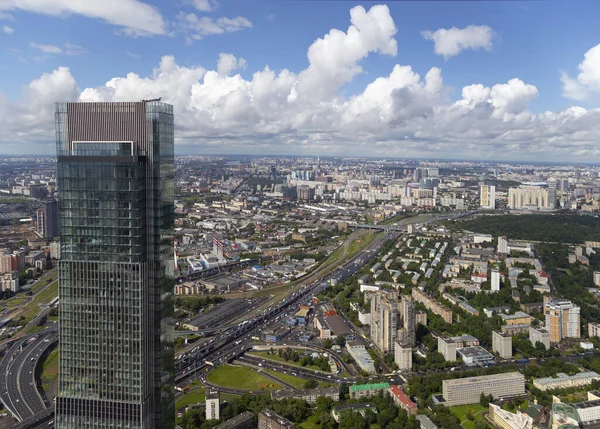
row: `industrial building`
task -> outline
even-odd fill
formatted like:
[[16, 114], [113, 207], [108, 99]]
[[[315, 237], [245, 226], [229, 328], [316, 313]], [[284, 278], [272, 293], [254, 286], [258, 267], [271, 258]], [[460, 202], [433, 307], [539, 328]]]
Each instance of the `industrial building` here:
[[353, 359], [360, 368], [362, 370], [370, 374], [376, 374], [376, 370], [374, 365], [374, 361], [363, 344], [356, 342], [347, 342], [346, 345], [346, 349], [351, 358]]

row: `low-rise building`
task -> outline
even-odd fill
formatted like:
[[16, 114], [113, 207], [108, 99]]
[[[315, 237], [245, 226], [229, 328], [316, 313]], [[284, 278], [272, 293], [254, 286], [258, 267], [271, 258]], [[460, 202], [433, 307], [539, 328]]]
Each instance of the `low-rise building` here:
[[405, 410], [410, 414], [417, 414], [417, 406], [403, 390], [400, 386], [394, 385], [389, 386], [389, 392], [394, 401], [397, 405]]
[[594, 322], [590, 322], [592, 323], [588, 323], [588, 337], [600, 337], [600, 323]]
[[495, 404], [489, 403], [489, 420], [501, 429], [533, 429], [533, 418], [519, 411], [515, 414], [505, 410]]
[[366, 384], [358, 385], [354, 385], [350, 386], [349, 391], [350, 399], [359, 399], [363, 397], [368, 397], [377, 395], [380, 392], [389, 393], [389, 389], [390, 385], [384, 382], [385, 383]]
[[455, 351], [460, 357], [463, 363], [469, 365], [473, 365], [482, 364], [494, 361], [494, 356], [490, 353], [484, 348], [480, 346], [473, 346], [471, 347], [460, 348]]
[[564, 373], [558, 373], [556, 377], [550, 377], [538, 378], [533, 380], [533, 386], [543, 391], [549, 390], [560, 389], [583, 386], [590, 384], [596, 380], [600, 380], [600, 375], [592, 371], [587, 372], [583, 372], [570, 376]]
[[497, 399], [509, 397], [521, 396], [525, 394], [525, 379], [523, 375], [517, 372], [511, 372], [485, 376], [443, 380], [442, 385], [442, 389], [444, 402], [441, 403], [446, 406], [464, 405], [478, 403], [480, 399], [481, 394], [490, 395]]
[[423, 414], [415, 416], [417, 421], [418, 421], [420, 425], [420, 429], [438, 429], [437, 425], [434, 424], [429, 417]]
[[332, 407], [332, 416], [336, 422], [339, 422], [341, 417], [344, 412], [356, 412], [364, 416], [367, 410], [369, 410], [377, 414], [377, 409], [374, 404], [370, 403], [365, 403], [361, 404], [346, 404]]
[[310, 404], [316, 403], [318, 397], [329, 397], [335, 402], [339, 401], [339, 388], [335, 387], [326, 388], [283, 390], [271, 391], [271, 399], [276, 400], [281, 400], [287, 398], [292, 398], [304, 400]]
[[475, 346], [479, 345], [479, 340], [473, 336], [464, 334], [464, 335], [452, 337], [448, 337], [438, 336], [438, 351], [444, 356], [445, 360], [450, 361], [456, 361], [457, 358], [456, 353], [457, 349], [465, 347]]
[[346, 349], [351, 358], [354, 360], [361, 369], [369, 374], [376, 374], [376, 369], [374, 365], [374, 361], [363, 344], [356, 342], [346, 342]]
[[251, 429], [254, 425], [254, 415], [250, 411], [246, 411], [214, 427], [214, 429]]
[[295, 425], [287, 419], [283, 417], [268, 409], [265, 409], [259, 413], [258, 418], [258, 429], [295, 429]]
[[511, 325], [524, 324], [531, 325], [533, 317], [528, 314], [521, 311], [517, 311], [516, 313], [511, 315], [503, 314], [498, 314], [503, 320], [505, 325]]

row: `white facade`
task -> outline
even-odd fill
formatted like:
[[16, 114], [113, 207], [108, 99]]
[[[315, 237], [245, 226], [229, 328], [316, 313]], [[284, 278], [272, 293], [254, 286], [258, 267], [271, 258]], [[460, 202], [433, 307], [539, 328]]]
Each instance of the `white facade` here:
[[504, 358], [504, 359], [512, 357], [512, 336], [503, 332], [493, 331], [492, 335], [493, 351], [498, 353], [500, 357]]
[[500, 274], [499, 270], [493, 269], [491, 273], [491, 290], [495, 292], [499, 291], [500, 289]]
[[412, 349], [410, 346], [404, 345], [396, 341], [395, 348], [395, 362], [398, 366], [400, 370], [412, 370]]
[[525, 186], [527, 187], [513, 188], [509, 188], [508, 204], [508, 208], [513, 209], [528, 209], [532, 210], [549, 209], [550, 205], [548, 195], [548, 189], [537, 187], [539, 186]]

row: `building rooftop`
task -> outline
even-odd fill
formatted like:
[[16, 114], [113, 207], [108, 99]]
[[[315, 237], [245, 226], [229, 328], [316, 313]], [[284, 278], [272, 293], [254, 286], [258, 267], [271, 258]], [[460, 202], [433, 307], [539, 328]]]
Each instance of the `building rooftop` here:
[[532, 316], [526, 313], [521, 311], [518, 311], [511, 315], [503, 314], [499, 314], [500, 317], [504, 320], [510, 320], [522, 318], [532, 318]]
[[243, 423], [248, 421], [252, 421], [254, 417], [250, 411], [246, 411], [214, 427], [214, 429], [229, 429], [234, 428]]
[[376, 413], [377, 413], [377, 410], [374, 404], [370, 403], [363, 403], [359, 404], [346, 404], [335, 406], [334, 405], [333, 410], [338, 414], [346, 410], [355, 410], [353, 411], [364, 410], [369, 409]]
[[219, 390], [217, 389], [208, 389], [206, 392], [205, 398], [206, 400], [215, 399], [219, 399]]
[[349, 387], [350, 392], [359, 391], [364, 391], [382, 389], [389, 389], [390, 386], [389, 383], [384, 382], [382, 383], [367, 384], [359, 385], [353, 385]]
[[438, 429], [438, 427], [430, 420], [428, 416], [424, 415], [418, 415], [417, 414], [416, 419], [420, 423], [421, 429]]
[[509, 373], [504, 373], [484, 376], [459, 378], [457, 379], [443, 380], [443, 385], [454, 387], [459, 387], [471, 384], [473, 383], [484, 382], [502, 381], [506, 380], [519, 379], [524, 381], [524, 377], [521, 373], [517, 372], [507, 372]]
[[292, 423], [287, 419], [279, 415], [273, 411], [268, 409], [263, 409], [260, 414], [262, 414], [272, 420], [282, 425], [291, 425]]
[[271, 395], [272, 399], [277, 399], [277, 400], [291, 397], [304, 396], [314, 396], [312, 395], [321, 396], [332, 395], [339, 394], [339, 388], [335, 387], [328, 387], [324, 388], [306, 389], [282, 390], [277, 390], [272, 392]]
[[417, 406], [399, 386], [393, 385], [389, 388], [391, 392], [391, 393], [398, 398], [398, 399], [405, 407], [410, 408], [416, 408]]
[[586, 372], [581, 372], [577, 374], [570, 376], [564, 373], [558, 373], [556, 377], [547, 377], [534, 379], [534, 382], [541, 385], [546, 385], [550, 384], [559, 383], [570, 380], [576, 380], [590, 378], [595, 378], [600, 379], [600, 374], [593, 371], [588, 371]]
[[302, 317], [306, 318], [307, 317], [310, 310], [308, 309], [301, 309], [294, 315], [297, 317]]
[[469, 347], [459, 348], [457, 349], [457, 353], [458, 353], [465, 357], [486, 357], [493, 358], [493, 355], [492, 355], [484, 348], [480, 346], [471, 346], [473, 347]]
[[344, 321], [339, 315], [332, 315], [325, 318], [327, 324], [331, 329], [335, 335], [345, 335], [352, 334], [352, 330]]

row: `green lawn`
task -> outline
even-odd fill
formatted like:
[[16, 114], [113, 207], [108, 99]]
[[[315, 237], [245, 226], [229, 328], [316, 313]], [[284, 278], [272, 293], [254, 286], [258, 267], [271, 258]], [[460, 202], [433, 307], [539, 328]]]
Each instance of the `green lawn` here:
[[[484, 414], [488, 411], [489, 408], [483, 407], [479, 404], [468, 404], [470, 405], [455, 406], [449, 408], [451, 412], [457, 416], [460, 420], [462, 426], [466, 429], [475, 429], [475, 421], [481, 421], [485, 422]], [[467, 414], [470, 410], [474, 416], [474, 420], [467, 420]]]
[[247, 367], [235, 366], [227, 364], [218, 367], [208, 373], [207, 378], [208, 381], [220, 386], [243, 390], [254, 391], [277, 389], [281, 389], [281, 386], [266, 377]]
[[47, 287], [41, 292], [26, 306], [24, 311], [21, 315], [28, 321], [35, 317], [40, 311], [40, 304], [45, 303], [49, 303], [58, 296], [58, 281], [55, 281]]
[[[298, 362], [291, 361], [291, 360], [287, 361], [281, 357], [276, 354], [271, 354], [267, 351], [255, 351], [247, 353], [249, 355], [262, 358], [267, 359], [289, 365], [321, 372], [331, 372], [329, 371], [325, 371], [321, 370], [318, 366], [312, 365], [303, 366]], [[298, 353], [303, 353], [305, 350], [298, 349]]]
[[32, 289], [31, 291], [35, 294], [36, 293], [41, 289], [48, 284], [49, 279], [51, 283], [52, 282], [56, 280], [58, 276], [58, 274], [56, 270], [52, 270], [41, 277]]
[[43, 390], [47, 391], [51, 383], [57, 378], [59, 370], [59, 348], [55, 347], [47, 356], [43, 363], [43, 368], [41, 377]]
[[25, 304], [27, 301], [27, 297], [23, 296], [17, 296], [19, 297], [14, 297], [4, 302], [4, 306], [5, 305], [9, 307], [14, 307]]
[[280, 380], [300, 389], [303, 388], [307, 380], [302, 378], [293, 376], [294, 375], [285, 374], [269, 369], [264, 368], [263, 371], [275, 377]]
[[175, 409], [178, 410], [187, 406], [191, 404], [203, 403], [205, 400], [205, 387], [197, 387], [192, 389], [191, 389], [186, 392], [182, 395], [176, 398]]

